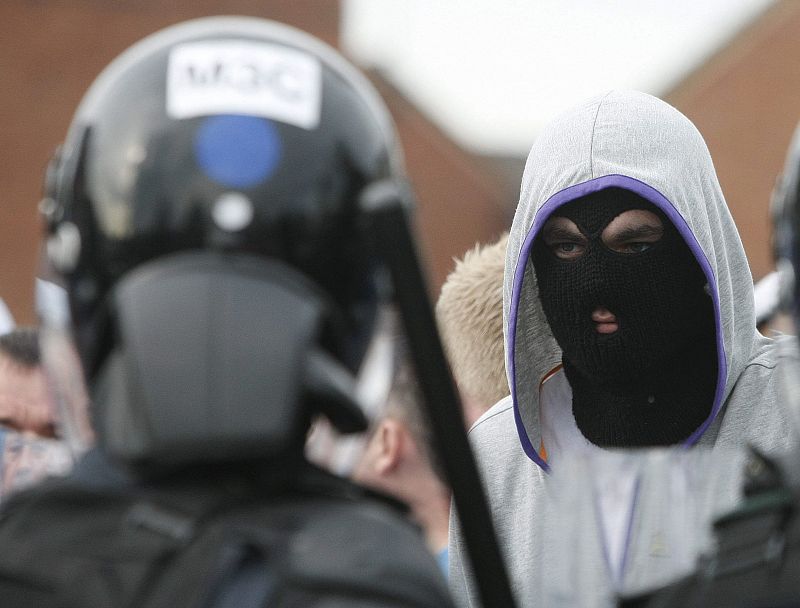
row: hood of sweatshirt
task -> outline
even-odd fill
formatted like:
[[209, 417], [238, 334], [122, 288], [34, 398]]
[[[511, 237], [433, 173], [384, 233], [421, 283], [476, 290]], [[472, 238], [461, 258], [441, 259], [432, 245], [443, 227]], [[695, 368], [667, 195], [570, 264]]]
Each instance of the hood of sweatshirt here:
[[756, 335], [752, 279], [742, 243], [725, 201], [706, 144], [695, 126], [675, 108], [652, 96], [635, 91], [612, 91], [567, 111], [543, 129], [529, 153], [522, 181], [521, 194], [508, 241], [504, 286], [504, 324], [507, 369], [519, 439], [527, 456], [544, 469], [548, 468], [540, 418], [540, 387], [549, 374], [562, 363], [562, 354], [552, 334], [539, 300], [535, 273], [529, 259], [534, 239], [555, 210], [570, 201], [607, 188], [622, 188], [633, 192], [659, 208], [676, 227], [706, 275], [714, 310], [718, 359], [716, 389], [710, 414], [684, 442], [690, 446], [698, 441], [719, 415], [725, 401], [750, 358]]

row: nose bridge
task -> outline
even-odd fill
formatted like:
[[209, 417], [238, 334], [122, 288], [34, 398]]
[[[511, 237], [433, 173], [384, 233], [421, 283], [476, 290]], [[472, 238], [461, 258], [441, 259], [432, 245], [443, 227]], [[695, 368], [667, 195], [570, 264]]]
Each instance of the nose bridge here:
[[603, 263], [603, 253], [599, 235], [591, 239], [589, 248], [581, 262], [580, 275], [577, 282], [578, 287], [583, 293], [583, 301], [588, 308], [593, 308], [599, 305], [608, 305], [609, 289], [609, 278]]

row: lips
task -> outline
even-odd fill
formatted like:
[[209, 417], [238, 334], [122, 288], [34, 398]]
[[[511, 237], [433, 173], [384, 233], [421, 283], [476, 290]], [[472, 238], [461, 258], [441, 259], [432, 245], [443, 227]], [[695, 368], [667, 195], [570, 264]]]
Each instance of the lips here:
[[595, 325], [596, 331], [601, 334], [610, 334], [616, 332], [619, 328], [619, 324], [615, 315], [605, 307], [597, 307], [592, 313], [591, 318]]

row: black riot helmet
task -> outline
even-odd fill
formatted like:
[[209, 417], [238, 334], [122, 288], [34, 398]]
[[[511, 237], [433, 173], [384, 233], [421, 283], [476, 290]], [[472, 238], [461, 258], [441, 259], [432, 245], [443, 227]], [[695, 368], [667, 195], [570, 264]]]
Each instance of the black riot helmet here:
[[[334, 50], [296, 29], [256, 18], [214, 17], [182, 23], [149, 36], [123, 53], [102, 72], [79, 105], [66, 140], [49, 167], [43, 210], [47, 225], [47, 258], [67, 289], [74, 341], [92, 400], [91, 425], [98, 441], [113, 458], [139, 465], [271, 456], [300, 446], [311, 415], [322, 409], [343, 431], [362, 429], [365, 423], [350, 390], [374, 333], [383, 273], [370, 254], [358, 204], [360, 193], [377, 181], [402, 180], [401, 160], [389, 114], [370, 84]], [[66, 387], [59, 396], [67, 402], [65, 424], [79, 435], [88, 425], [74, 419], [75, 401]], [[64, 365], [63, 340], [49, 333], [55, 367]], [[60, 371], [63, 386], [69, 386], [68, 372]]]

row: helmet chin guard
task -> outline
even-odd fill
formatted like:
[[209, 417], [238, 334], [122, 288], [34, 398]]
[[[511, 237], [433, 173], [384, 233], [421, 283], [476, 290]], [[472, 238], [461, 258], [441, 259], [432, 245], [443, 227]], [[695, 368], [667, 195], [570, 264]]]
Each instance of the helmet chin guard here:
[[198, 252], [177, 254], [143, 265], [117, 283], [112, 293], [116, 340], [93, 385], [94, 423], [104, 450], [115, 459], [134, 465], [156, 464], [158, 469], [192, 463], [281, 458], [294, 453], [302, 442], [311, 415], [323, 409], [344, 431], [364, 430], [365, 420], [348, 387], [349, 372], [317, 346], [329, 313], [323, 294], [301, 275], [283, 263], [246, 256]]

